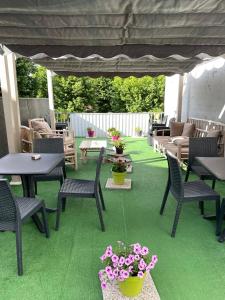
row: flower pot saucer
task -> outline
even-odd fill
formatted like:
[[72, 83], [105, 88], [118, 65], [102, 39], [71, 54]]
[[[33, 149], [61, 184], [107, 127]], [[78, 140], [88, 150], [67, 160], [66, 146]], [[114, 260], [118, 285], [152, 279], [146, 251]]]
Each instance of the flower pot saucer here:
[[115, 184], [112, 178], [108, 178], [105, 186], [106, 189], [111, 189], [115, 190], [116, 189], [120, 190], [121, 189], [126, 190], [130, 190], [131, 188], [131, 183], [132, 183], [131, 179], [125, 179], [125, 181], [123, 185], [119, 185]]
[[130, 298], [122, 295], [119, 290], [118, 284], [116, 281], [112, 281], [111, 284], [107, 284], [107, 288], [103, 289], [102, 288], [103, 300], [130, 300], [128, 299], [137, 300], [160, 300], [160, 297], [156, 288], [153, 280], [150, 274], [151, 273], [148, 273], [145, 280], [142, 291], [138, 296]]

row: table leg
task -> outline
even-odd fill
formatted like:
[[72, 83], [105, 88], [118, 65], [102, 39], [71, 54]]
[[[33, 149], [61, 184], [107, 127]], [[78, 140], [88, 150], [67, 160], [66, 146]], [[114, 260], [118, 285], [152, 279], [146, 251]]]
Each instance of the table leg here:
[[[32, 176], [28, 175], [22, 175], [21, 177], [22, 181], [23, 191], [23, 196], [25, 197], [29, 197], [34, 198], [35, 196], [34, 188], [34, 184]], [[42, 222], [41, 222], [39, 217], [38, 214], [36, 214], [32, 216], [32, 219], [38, 229], [41, 233], [45, 233], [45, 231]]]

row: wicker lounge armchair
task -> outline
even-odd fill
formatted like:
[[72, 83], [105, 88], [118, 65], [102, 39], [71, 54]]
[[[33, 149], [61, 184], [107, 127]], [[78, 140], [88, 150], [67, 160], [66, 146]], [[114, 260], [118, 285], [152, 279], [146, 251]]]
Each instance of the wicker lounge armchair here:
[[100, 223], [102, 231], [105, 231], [105, 228], [102, 213], [102, 209], [105, 210], [105, 206], [101, 187], [100, 180], [100, 171], [104, 153], [104, 148], [101, 149], [97, 163], [95, 180], [75, 179], [65, 179], [65, 180], [59, 192], [58, 199], [57, 213], [56, 224], [56, 230], [59, 229], [61, 210], [65, 210], [66, 200], [67, 197], [92, 198], [96, 198], [96, 204], [99, 216]]
[[202, 201], [216, 201], [216, 234], [220, 233], [219, 223], [220, 207], [220, 195], [212, 189], [206, 184], [202, 180], [198, 180], [190, 182], [183, 182], [180, 168], [179, 163], [176, 157], [169, 153], [167, 153], [168, 167], [168, 179], [166, 188], [161, 206], [160, 213], [162, 216], [168, 196], [169, 191], [171, 192], [177, 202], [177, 206], [173, 225], [171, 235], [171, 237], [175, 237], [177, 227], [183, 203], [187, 203], [195, 201], [197, 202]]
[[16, 233], [16, 247], [17, 257], [18, 275], [23, 275], [22, 250], [22, 223], [32, 216], [36, 214], [37, 212], [41, 212], [43, 220], [45, 232], [47, 239], [49, 236], [49, 232], [44, 202], [35, 198], [29, 198], [25, 197], [21, 198], [14, 198], [10, 189], [10, 187], [7, 181], [3, 179], [0, 179], [0, 231], [11, 231]]

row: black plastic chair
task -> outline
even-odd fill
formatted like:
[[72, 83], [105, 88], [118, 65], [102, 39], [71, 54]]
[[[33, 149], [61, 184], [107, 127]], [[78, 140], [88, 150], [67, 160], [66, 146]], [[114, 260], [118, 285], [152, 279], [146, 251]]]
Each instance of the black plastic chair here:
[[73, 179], [65, 179], [65, 180], [59, 192], [58, 199], [57, 211], [56, 224], [55, 229], [58, 230], [60, 221], [61, 210], [65, 211], [66, 201], [67, 197], [92, 198], [96, 198], [96, 204], [99, 216], [100, 223], [102, 231], [105, 231], [105, 228], [102, 213], [102, 209], [105, 210], [105, 206], [101, 187], [100, 180], [100, 171], [104, 153], [104, 148], [101, 148], [99, 156], [97, 163], [95, 180]]
[[48, 222], [47, 222], [45, 206], [44, 202], [35, 198], [14, 198], [9, 185], [5, 179], [0, 179], [0, 231], [11, 231], [16, 233], [16, 247], [17, 257], [18, 275], [23, 275], [22, 250], [22, 223], [32, 216], [38, 212], [41, 212], [45, 231], [46, 237], [49, 238], [49, 233]]
[[220, 195], [212, 189], [206, 184], [202, 180], [198, 180], [190, 182], [183, 182], [182, 175], [178, 160], [171, 153], [167, 152], [168, 167], [169, 167], [168, 174], [169, 172], [167, 184], [165, 192], [161, 206], [160, 213], [162, 216], [168, 196], [169, 190], [177, 201], [177, 207], [171, 234], [172, 237], [175, 237], [176, 231], [181, 210], [183, 203], [186, 203], [195, 201], [199, 202], [200, 201], [212, 201], [212, 200], [216, 202], [216, 234], [218, 235], [220, 232], [219, 224], [220, 206]]
[[[61, 138], [43, 138], [39, 139], [34, 139], [33, 144], [33, 152], [36, 153], [60, 153], [64, 154], [64, 150], [63, 139]], [[66, 177], [65, 162], [64, 162], [52, 170], [49, 174], [45, 175], [34, 175], [33, 177], [35, 188], [35, 194], [37, 194], [37, 182], [44, 181], [58, 181], [60, 182], [60, 186], [62, 185], [64, 180]]]
[[[212, 180], [212, 189], [215, 189], [216, 178], [206, 169], [199, 163], [194, 159], [197, 157], [218, 157], [218, 138], [216, 137], [202, 137], [198, 138], [190, 138], [189, 141], [189, 152], [187, 170], [185, 178], [186, 183], [187, 182], [191, 171], [195, 173], [201, 180]], [[204, 214], [204, 203], [200, 201], [199, 206], [201, 210], [201, 214]]]

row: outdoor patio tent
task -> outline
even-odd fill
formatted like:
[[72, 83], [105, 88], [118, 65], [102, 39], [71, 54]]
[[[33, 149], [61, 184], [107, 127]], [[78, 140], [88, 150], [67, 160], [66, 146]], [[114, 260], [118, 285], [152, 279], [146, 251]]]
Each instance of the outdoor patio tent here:
[[[91, 75], [121, 73], [125, 75], [135, 74], [160, 73], [168, 74], [183, 73], [191, 70], [195, 65], [212, 56], [217, 56], [225, 53], [225, 2], [216, 0], [205, 1], [203, 0], [185, 1], [171, 0], [166, 1], [130, 0], [88, 0], [84, 1], [40, 0], [10, 1], [2, 0], [0, 4], [0, 42], [5, 45], [14, 52], [30, 57], [38, 57], [38, 62], [61, 73], [74, 73], [80, 75], [86, 74]], [[50, 59], [62, 57], [59, 61]], [[99, 56], [93, 58], [93, 54]]]
[[[13, 1], [3, 0], [0, 3], [0, 43], [19, 55], [29, 57], [35, 61], [60, 74], [68, 74], [97, 76], [101, 75], [108, 76], [120, 75], [125, 76], [133, 75], [138, 76], [149, 74], [154, 75], [162, 74], [169, 75], [177, 73], [181, 74], [190, 71], [195, 65], [211, 58], [225, 53], [225, 2], [221, 0], [182, 0], [151, 0], [76, 0], [72, 1], [64, 0], [35, 0]], [[16, 104], [17, 94], [15, 64], [13, 55], [8, 53], [3, 45], [0, 71], [3, 96], [5, 118], [8, 123], [6, 127], [9, 132], [15, 132], [20, 119], [12, 111], [18, 109]], [[51, 82], [48, 89], [52, 91]]]

